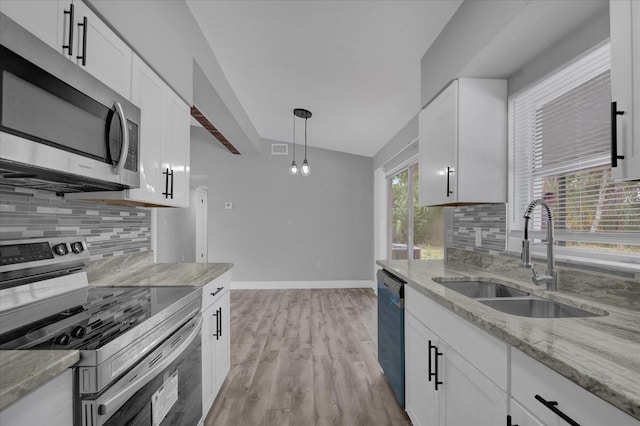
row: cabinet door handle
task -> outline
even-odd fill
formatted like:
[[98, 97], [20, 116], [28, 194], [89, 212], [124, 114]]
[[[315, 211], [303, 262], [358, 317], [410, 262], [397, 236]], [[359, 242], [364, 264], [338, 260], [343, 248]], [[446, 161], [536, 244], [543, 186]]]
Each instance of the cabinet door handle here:
[[507, 415], [507, 426], [518, 426], [518, 424], [514, 424], [512, 423], [512, 419], [511, 415]]
[[166, 171], [162, 172], [163, 175], [165, 175], [165, 190], [162, 194], [163, 196], [164, 194], [165, 198], [169, 198], [169, 168], [166, 168]]
[[450, 169], [452, 168], [449, 166], [447, 166], [447, 175], [446, 192], [446, 196], [448, 197], [454, 192], [450, 190], [450, 175], [455, 172], [454, 171]]
[[219, 324], [218, 337], [222, 337], [222, 307], [219, 308], [219, 313], [218, 318]]
[[170, 198], [172, 199], [174, 198], [173, 193], [174, 195], [174, 171], [172, 168], [170, 174], [171, 175], [171, 179], [170, 194]]
[[82, 23], [78, 23], [78, 27], [83, 27], [83, 42], [82, 55], [77, 56], [76, 58], [81, 60], [83, 66], [86, 66], [86, 62], [87, 40], [87, 27], [88, 29], [87, 21], [87, 17], [85, 16]]
[[63, 13], [65, 15], [69, 15], [69, 28], [68, 41], [66, 45], [65, 44], [61, 45], [63, 50], [68, 50], [68, 55], [71, 56], [73, 55], [73, 45], [74, 11], [74, 5], [72, 2], [69, 6], [69, 10], [64, 10]]
[[576, 422], [563, 412], [557, 408], [558, 402], [556, 401], [548, 401], [539, 395], [537, 393], [534, 398], [544, 405], [550, 410], [556, 414], [570, 425], [573, 426], [580, 426], [580, 424]]
[[611, 167], [617, 167], [617, 160], [626, 158], [624, 155], [618, 155], [617, 150], [617, 116], [626, 114], [624, 111], [617, 111], [617, 102], [611, 102]]
[[219, 337], [218, 334], [218, 310], [215, 310], [217, 311], [213, 314], [212, 314], [215, 318], [216, 316], [216, 326], [215, 333], [211, 336], [216, 337], [216, 339], [217, 341]]
[[[434, 378], [435, 388], [437, 392], [439, 384], [440, 385], [444, 383], [438, 379], [438, 357], [443, 355], [443, 353], [439, 352], [436, 345], [432, 344], [431, 339], [428, 342], [429, 347], [428, 360], [428, 379], [430, 382], [433, 377]], [[431, 353], [433, 349], [435, 350], [434, 367], [434, 371], [431, 370]]]
[[437, 347], [435, 347], [435, 357], [434, 361], [435, 373], [435, 390], [438, 391], [438, 386], [443, 384], [443, 382], [438, 379], [438, 357], [442, 356], [444, 354], [441, 352], [439, 352]]
[[428, 343], [428, 380], [430, 383], [432, 378], [435, 374], [432, 371], [431, 367], [432, 363], [431, 357], [432, 349], [437, 347], [433, 345], [431, 340], [429, 340]]

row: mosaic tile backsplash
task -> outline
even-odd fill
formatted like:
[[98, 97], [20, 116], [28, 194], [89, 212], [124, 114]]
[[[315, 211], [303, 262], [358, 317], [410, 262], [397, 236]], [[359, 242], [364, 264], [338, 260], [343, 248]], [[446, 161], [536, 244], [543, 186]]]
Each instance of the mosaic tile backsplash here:
[[[506, 204], [485, 204], [459, 207], [454, 208], [453, 221], [453, 228], [454, 232], [452, 248], [494, 254], [498, 254], [504, 252], [506, 247]], [[480, 229], [481, 235], [481, 241], [480, 246], [476, 246], [476, 230]]]
[[137, 207], [68, 200], [51, 192], [20, 188], [0, 186], [0, 240], [57, 236], [81, 236], [85, 238], [92, 260], [132, 253], [151, 250], [151, 210]]

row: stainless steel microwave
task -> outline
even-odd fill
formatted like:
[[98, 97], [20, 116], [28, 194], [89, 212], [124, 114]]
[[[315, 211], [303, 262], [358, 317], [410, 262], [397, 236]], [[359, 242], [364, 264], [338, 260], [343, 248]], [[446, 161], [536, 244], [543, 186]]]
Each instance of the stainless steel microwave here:
[[0, 185], [22, 186], [64, 193], [115, 190], [139, 187], [140, 180], [138, 166], [140, 109], [4, 15], [0, 15]]

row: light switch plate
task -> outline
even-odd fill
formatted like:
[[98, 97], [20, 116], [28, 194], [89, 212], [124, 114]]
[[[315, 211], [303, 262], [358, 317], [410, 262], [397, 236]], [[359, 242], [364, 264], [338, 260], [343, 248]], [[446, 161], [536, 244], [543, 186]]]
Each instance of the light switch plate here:
[[477, 247], [481, 247], [482, 243], [482, 233], [481, 229], [477, 228], [475, 230], [475, 246]]

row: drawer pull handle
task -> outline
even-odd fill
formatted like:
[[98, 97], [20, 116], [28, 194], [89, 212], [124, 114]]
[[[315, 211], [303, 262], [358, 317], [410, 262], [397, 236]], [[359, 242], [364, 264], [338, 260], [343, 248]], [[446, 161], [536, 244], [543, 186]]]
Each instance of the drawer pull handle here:
[[560, 410], [557, 408], [558, 402], [556, 401], [548, 401], [539, 395], [535, 394], [535, 399], [542, 403], [544, 405], [550, 410], [556, 414], [565, 421], [572, 426], [580, 426], [580, 424], [576, 422]]
[[210, 293], [212, 297], [216, 295], [225, 288], [223, 287], [218, 287], [214, 292]]

